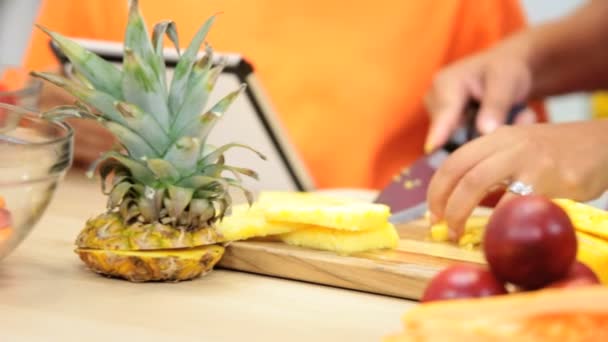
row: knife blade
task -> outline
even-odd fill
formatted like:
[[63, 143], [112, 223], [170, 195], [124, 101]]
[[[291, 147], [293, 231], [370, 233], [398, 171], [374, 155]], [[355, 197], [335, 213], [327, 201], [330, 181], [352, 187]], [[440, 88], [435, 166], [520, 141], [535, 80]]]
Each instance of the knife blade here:
[[[435, 172], [451, 153], [467, 142], [476, 138], [480, 135], [476, 128], [476, 119], [479, 106], [478, 102], [470, 102], [465, 109], [463, 124], [451, 137], [447, 144], [431, 153], [419, 158], [410, 165], [394, 176], [392, 181], [381, 191], [373, 203], [387, 204], [390, 208], [392, 213], [389, 219], [391, 223], [396, 224], [407, 222], [423, 216], [427, 209], [426, 196], [429, 184]], [[507, 115], [506, 124], [513, 124], [518, 114], [524, 109], [525, 105], [520, 104], [513, 107]]]

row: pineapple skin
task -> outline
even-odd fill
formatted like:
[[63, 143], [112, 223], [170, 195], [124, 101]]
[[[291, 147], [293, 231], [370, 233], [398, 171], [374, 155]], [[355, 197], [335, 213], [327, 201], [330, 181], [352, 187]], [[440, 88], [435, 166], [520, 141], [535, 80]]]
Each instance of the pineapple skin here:
[[174, 282], [188, 280], [198, 277], [211, 271], [224, 254], [224, 247], [217, 245], [211, 245], [191, 249], [177, 250], [137, 251], [119, 251], [77, 248], [76, 252], [87, 267], [94, 272], [107, 276], [125, 279], [134, 282], [142, 282], [157, 281]]
[[218, 243], [223, 240], [221, 236], [213, 226], [191, 231], [179, 229], [158, 222], [145, 224], [138, 222], [125, 226], [119, 213], [105, 213], [87, 221], [85, 228], [81, 231], [76, 240], [76, 247], [81, 248], [129, 251], [186, 248], [190, 248]]

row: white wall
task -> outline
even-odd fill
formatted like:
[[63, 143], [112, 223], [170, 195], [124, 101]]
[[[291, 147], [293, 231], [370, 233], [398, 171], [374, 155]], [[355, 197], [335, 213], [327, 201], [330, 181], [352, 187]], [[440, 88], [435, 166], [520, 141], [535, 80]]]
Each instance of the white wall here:
[[[553, 97], [548, 100], [546, 104], [551, 120], [557, 122], [581, 120], [588, 119], [591, 115], [588, 95], [584, 93], [576, 93], [557, 97]], [[586, 2], [585, 0], [520, 0], [526, 11], [530, 24], [534, 25], [559, 18], [569, 13]]]

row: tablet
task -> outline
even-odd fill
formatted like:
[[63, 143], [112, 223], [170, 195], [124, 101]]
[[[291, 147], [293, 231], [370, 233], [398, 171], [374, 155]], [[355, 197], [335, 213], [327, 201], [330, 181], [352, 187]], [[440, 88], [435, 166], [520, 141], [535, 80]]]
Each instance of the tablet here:
[[[311, 177], [296, 149], [285, 133], [276, 113], [258, 80], [252, 64], [238, 54], [213, 52], [215, 64], [221, 59], [226, 60], [226, 67], [218, 80], [207, 105], [209, 107], [223, 96], [238, 88], [239, 84], [245, 83], [247, 87], [245, 91], [232, 105], [209, 136], [209, 143], [217, 146], [231, 142], [243, 143], [256, 149], [266, 155], [267, 161], [262, 160], [250, 151], [237, 148], [226, 152], [226, 162], [231, 165], [250, 168], [258, 172], [260, 179], [257, 181], [244, 177], [243, 182], [246, 187], [257, 193], [262, 190], [289, 191], [314, 191], [314, 185]], [[84, 47], [118, 66], [122, 64], [123, 47], [122, 43], [71, 38]], [[172, 49], [165, 49], [164, 53], [169, 80], [178, 59], [176, 51]], [[52, 43], [51, 47], [68, 72], [70, 67], [69, 62]]]

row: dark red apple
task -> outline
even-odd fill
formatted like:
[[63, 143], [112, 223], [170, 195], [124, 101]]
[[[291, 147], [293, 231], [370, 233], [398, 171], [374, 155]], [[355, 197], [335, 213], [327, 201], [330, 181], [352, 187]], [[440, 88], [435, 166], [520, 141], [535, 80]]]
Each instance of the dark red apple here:
[[424, 302], [464, 298], [474, 298], [505, 294], [508, 292], [502, 283], [498, 281], [490, 271], [485, 267], [476, 265], [460, 264], [447, 268], [436, 275], [431, 281], [425, 290], [421, 301]]
[[591, 268], [584, 264], [576, 260], [572, 265], [568, 273], [565, 278], [552, 283], [546, 287], [556, 288], [571, 287], [591, 285], [600, 284], [600, 280]]
[[567, 214], [549, 199], [541, 196], [523, 196], [515, 198], [495, 209], [489, 220], [484, 236], [483, 247], [486, 259], [492, 271], [498, 279], [504, 282], [508, 282], [527, 290], [537, 289], [565, 277], [575, 259], [577, 250], [577, 242], [573, 226]]

